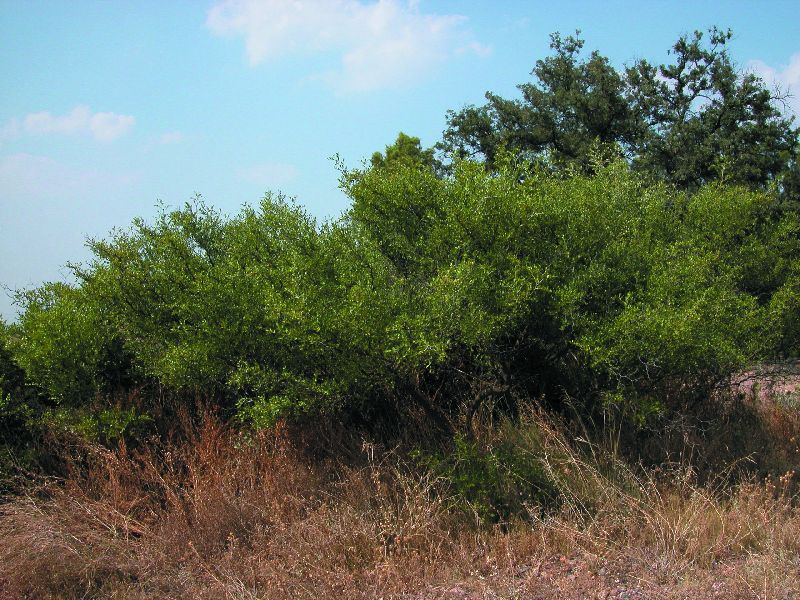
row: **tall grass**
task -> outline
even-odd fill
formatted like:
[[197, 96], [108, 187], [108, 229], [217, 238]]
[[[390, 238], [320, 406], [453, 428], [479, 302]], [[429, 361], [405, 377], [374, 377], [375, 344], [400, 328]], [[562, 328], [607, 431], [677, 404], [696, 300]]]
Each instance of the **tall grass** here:
[[427, 469], [396, 451], [383, 451], [365, 442], [360, 462], [314, 458], [284, 427], [244, 434], [209, 416], [171, 442], [152, 441], [133, 451], [122, 445], [112, 450], [86, 444], [75, 455], [63, 480], [43, 480], [0, 505], [0, 598], [402, 598], [578, 597], [629, 592], [628, 597], [788, 597], [800, 589], [800, 511], [794, 489], [794, 474], [730, 485], [724, 476], [701, 484], [691, 464], [674, 464], [655, 469], [637, 468], [585, 441], [575, 442], [558, 423], [533, 410], [521, 419], [478, 434], [477, 442], [489, 453], [503, 444], [535, 460], [562, 499], [555, 505], [526, 504], [528, 509], [496, 524], [482, 519], [444, 471]]

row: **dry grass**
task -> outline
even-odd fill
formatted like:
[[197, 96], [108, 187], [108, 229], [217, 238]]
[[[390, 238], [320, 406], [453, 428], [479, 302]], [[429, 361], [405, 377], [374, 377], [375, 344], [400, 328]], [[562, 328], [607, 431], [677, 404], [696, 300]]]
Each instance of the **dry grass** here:
[[[565, 554], [574, 554], [622, 566], [628, 577], [636, 580], [636, 588], [660, 596], [703, 597], [703, 580], [711, 581], [713, 596], [718, 596], [724, 579], [730, 587], [732, 578], [739, 582], [723, 597], [734, 597], [745, 589], [742, 597], [784, 598], [800, 592], [800, 513], [796, 496], [791, 491], [794, 487], [794, 472], [788, 472], [776, 481], [770, 478], [763, 482], [746, 482], [731, 489], [698, 484], [696, 474], [689, 468], [674, 467], [645, 473], [635, 473], [620, 464], [614, 479], [604, 478], [595, 466], [573, 455], [569, 472], [582, 483], [560, 514], [544, 520], [539, 526], [547, 533], [551, 545]], [[595, 494], [586, 494], [586, 488], [594, 486]], [[587, 497], [595, 502], [587, 508]]]
[[0, 503], [0, 598], [501, 598], [664, 597], [793, 598], [800, 594], [800, 510], [792, 490], [792, 475], [730, 487], [721, 483], [700, 485], [691, 467], [677, 465], [646, 472], [582, 449], [540, 414], [535, 413], [494, 435], [513, 437], [522, 452], [535, 452], [564, 500], [557, 512], [545, 512], [532, 505], [529, 517], [496, 526], [483, 525], [470, 516], [469, 507], [453, 498], [446, 481], [404, 463], [397, 453], [375, 451], [367, 444], [361, 467], [310, 459], [282, 428], [247, 437], [210, 418], [178, 444], [151, 444], [137, 452], [86, 447], [65, 480], [41, 482], [26, 494]]

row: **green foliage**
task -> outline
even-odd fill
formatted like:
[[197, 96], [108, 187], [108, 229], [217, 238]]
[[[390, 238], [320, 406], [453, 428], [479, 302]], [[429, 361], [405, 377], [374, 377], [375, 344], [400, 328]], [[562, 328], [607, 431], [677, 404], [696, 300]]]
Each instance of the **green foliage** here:
[[372, 168], [379, 169], [404, 168], [421, 168], [433, 170], [439, 166], [434, 156], [434, 148], [422, 150], [420, 139], [400, 132], [394, 144], [387, 146], [384, 153], [378, 152], [373, 153], [370, 161]]
[[117, 407], [109, 407], [94, 411], [87, 409], [66, 409], [62, 408], [45, 410], [39, 418], [41, 424], [51, 431], [69, 433], [90, 441], [97, 442], [108, 445], [113, 444], [122, 439], [134, 439], [141, 438], [148, 428], [153, 419], [145, 414], [138, 413], [135, 408], [131, 407], [125, 409]]
[[420, 464], [445, 480], [450, 486], [453, 493], [468, 504], [484, 522], [506, 521], [511, 515], [524, 513], [528, 507], [538, 506], [544, 509], [550, 509], [556, 506], [558, 498], [557, 488], [547, 475], [540, 458], [526, 448], [507, 440], [495, 447], [484, 447], [460, 434], [456, 434], [452, 451], [446, 454], [430, 454], [417, 450], [413, 455]]
[[227, 222], [197, 199], [182, 210], [162, 213], [153, 226], [137, 220], [129, 231], [115, 233], [111, 240], [92, 242], [97, 261], [80, 273], [86, 290], [92, 290], [107, 309], [105, 314], [144, 374], [174, 389], [200, 387], [226, 402], [235, 403], [260, 424], [337, 404], [356, 380], [366, 384], [372, 363], [364, 358], [376, 342], [373, 329], [363, 327], [383, 318], [378, 308], [384, 303], [383, 258], [369, 253], [369, 242], [352, 237], [339, 223], [318, 228], [311, 217], [283, 197], [267, 195], [258, 208], [247, 207], [236, 217]]
[[440, 422], [455, 411], [466, 410], [468, 420], [494, 406], [512, 410], [518, 398], [542, 396], [555, 406], [567, 395], [589, 412], [602, 410], [609, 397], [642, 409], [628, 412], [643, 415], [701, 400], [732, 373], [752, 363], [797, 354], [798, 222], [796, 216], [772, 214], [770, 195], [715, 184], [684, 194], [651, 183], [597, 147], [590, 157], [592, 175], [562, 176], [502, 152], [495, 156], [496, 171], [488, 174], [482, 164], [462, 160], [445, 177], [414, 164], [345, 173], [342, 181], [354, 204], [341, 219], [320, 226], [292, 202], [270, 194], [257, 206], [226, 220], [198, 200], [182, 209], [162, 213], [153, 225], [136, 220], [131, 228], [91, 244], [96, 260], [78, 271], [80, 286], [49, 285], [29, 293], [24, 314], [9, 346], [15, 360], [53, 402], [80, 407], [112, 388], [146, 380], [171, 390], [200, 389], [246, 421], [265, 427], [282, 418], [313, 418], [343, 410], [370, 420], [388, 405], [418, 407]]
[[10, 340], [16, 361], [25, 372], [28, 378], [55, 402], [77, 405], [91, 401], [99, 386], [98, 367], [101, 355], [102, 337], [98, 305], [93, 305], [85, 290], [58, 283], [54, 283], [26, 293], [21, 298], [24, 308], [20, 322], [20, 335], [14, 336]]
[[529, 159], [537, 157], [551, 168], [591, 171], [591, 149], [594, 144], [620, 148], [638, 170], [683, 189], [693, 190], [712, 180], [763, 190], [778, 181], [784, 209], [800, 202], [797, 192], [798, 131], [791, 118], [783, 116], [776, 102], [782, 99], [753, 74], [738, 73], [726, 50], [732, 32], [711, 28], [706, 40], [701, 32], [679, 38], [671, 50], [675, 62], [656, 66], [639, 59], [620, 75], [598, 51], [582, 59], [583, 41], [576, 37], [552, 36], [553, 55], [538, 61], [532, 72], [535, 82], [520, 85], [522, 100], [510, 100], [487, 92], [487, 105], [448, 112], [449, 125], [439, 149], [457, 157], [482, 157], [491, 169], [502, 146]]
[[41, 409], [40, 397], [28, 383], [24, 372], [13, 357], [11, 341], [15, 333], [15, 327], [8, 325], [0, 319], [0, 494], [13, 487], [12, 477], [19, 469], [26, 470], [31, 468], [37, 460], [40, 429], [37, 417]]
[[82, 406], [94, 399], [97, 394], [108, 393], [129, 388], [136, 380], [131, 354], [123, 347], [120, 336], [111, 328], [103, 298], [97, 291], [89, 286], [73, 286], [62, 283], [48, 283], [37, 289], [19, 293], [18, 301], [23, 308], [19, 324], [10, 330], [7, 340], [8, 348], [27, 381], [53, 402], [70, 406]]
[[16, 363], [10, 348], [13, 328], [0, 319], [0, 406], [3, 414], [7, 414], [12, 409], [12, 405], [25, 394], [25, 373]]
[[537, 61], [532, 73], [537, 82], [519, 85], [523, 100], [509, 100], [489, 92], [485, 95], [489, 103], [481, 107], [470, 106], [460, 111], [449, 111], [448, 116], [449, 126], [444, 135], [442, 149], [458, 157], [483, 157], [491, 168], [502, 146], [519, 152], [528, 157], [545, 154], [547, 163], [557, 167], [576, 166], [584, 170], [589, 167], [590, 148], [598, 142], [604, 145], [619, 144], [627, 148], [638, 142], [644, 128], [634, 109], [625, 98], [625, 82], [605, 57], [595, 51], [584, 61], [578, 60], [584, 43], [580, 38], [569, 36], [563, 40], [558, 33], [551, 35], [552, 56]]

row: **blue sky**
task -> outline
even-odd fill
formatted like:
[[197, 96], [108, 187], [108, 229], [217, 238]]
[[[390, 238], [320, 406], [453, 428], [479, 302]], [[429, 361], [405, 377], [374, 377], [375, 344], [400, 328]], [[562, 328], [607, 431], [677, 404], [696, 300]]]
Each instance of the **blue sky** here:
[[[256, 203], [268, 189], [292, 196], [319, 220], [337, 216], [348, 204], [337, 188], [338, 174], [329, 157], [338, 153], [350, 167], [392, 142], [400, 130], [420, 137], [426, 146], [437, 142], [446, 123], [446, 111], [482, 101], [487, 90], [513, 97], [516, 84], [526, 81], [536, 60], [548, 55], [549, 33], [581, 30], [588, 50], [598, 49], [620, 67], [640, 57], [656, 62], [668, 61], [667, 50], [681, 34], [715, 25], [735, 31], [730, 53], [742, 68], [758, 71], [769, 81], [800, 96], [800, 21], [797, 1], [616, 1], [504, 2], [373, 0], [82, 1], [0, 1], [0, 73], [4, 82], [0, 102], [0, 284], [15, 289], [69, 277], [64, 263], [87, 260], [86, 237], [103, 237], [114, 227], [126, 227], [134, 216], [153, 217], [158, 202], [177, 207], [197, 193], [224, 213], [235, 214], [244, 203]], [[12, 320], [16, 312], [9, 297], [0, 291], [0, 316]], [[797, 96], [786, 109], [800, 115]]]

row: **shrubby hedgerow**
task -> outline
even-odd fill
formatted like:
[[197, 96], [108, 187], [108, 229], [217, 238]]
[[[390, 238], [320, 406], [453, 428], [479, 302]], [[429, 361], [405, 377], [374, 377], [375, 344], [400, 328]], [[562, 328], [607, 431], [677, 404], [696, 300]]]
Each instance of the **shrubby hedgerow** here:
[[699, 402], [733, 372], [755, 362], [790, 356], [797, 353], [798, 220], [790, 214], [774, 215], [770, 195], [712, 183], [691, 194], [646, 182], [623, 162], [596, 165], [596, 175], [557, 175], [506, 155], [491, 174], [480, 163], [458, 162], [451, 175], [441, 176], [425, 163], [389, 164], [344, 173], [343, 184], [353, 207], [339, 220], [320, 224], [292, 202], [274, 194], [226, 219], [198, 199], [179, 210], [162, 212], [153, 224], [136, 219], [130, 228], [90, 243], [95, 260], [76, 269], [78, 285], [50, 284], [25, 294], [20, 322], [7, 328], [4, 343], [33, 386], [56, 406], [81, 407], [105, 394], [155, 383], [163, 389], [200, 389], [243, 419], [265, 426], [283, 417], [307, 418], [342, 409], [369, 419], [386, 407], [416, 406], [442, 422], [459, 412], [469, 420], [487, 407], [513, 411], [518, 397], [539, 397], [556, 407], [564, 398], [590, 412], [608, 402], [624, 403], [643, 414], [669, 403]]

